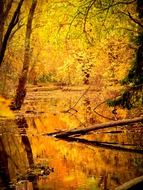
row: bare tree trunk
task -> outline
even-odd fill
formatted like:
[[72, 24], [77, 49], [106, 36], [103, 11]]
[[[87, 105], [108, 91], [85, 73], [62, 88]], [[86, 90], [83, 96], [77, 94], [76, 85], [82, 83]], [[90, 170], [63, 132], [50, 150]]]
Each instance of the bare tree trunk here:
[[[25, 0], [20, 0], [20, 2], [19, 2], [15, 11], [9, 25], [8, 26], [7, 30], [4, 36], [4, 39], [3, 37], [3, 33], [4, 21], [4, 17], [6, 17], [11, 7], [13, 1], [9, 1], [12, 3], [10, 4], [8, 4], [8, 6], [6, 10], [5, 15], [3, 11], [2, 12], [0, 16], [2, 16], [2, 19], [0, 23], [2, 27], [2, 29], [0, 29], [2, 33], [2, 35], [3, 41], [0, 36], [1, 43], [0, 56], [0, 66], [1, 66], [5, 53], [8, 41], [11, 33], [13, 29], [18, 22], [20, 12], [22, 5], [24, 1]], [[0, 4], [0, 5], [2, 9], [4, 8], [4, 4], [2, 0]]]
[[15, 98], [10, 107], [11, 107], [12, 110], [16, 110], [20, 109], [24, 101], [24, 99], [26, 95], [26, 88], [27, 76], [29, 68], [30, 62], [30, 41], [32, 30], [32, 23], [35, 10], [37, 4], [37, 0], [33, 0], [32, 3], [29, 13], [28, 18], [26, 29], [25, 46], [25, 52], [24, 57], [23, 66], [22, 70], [17, 89]]
[[84, 128], [78, 129], [68, 130], [70, 131], [58, 132], [49, 134], [45, 134], [43, 135], [47, 135], [51, 136], [49, 135], [59, 138], [64, 138], [69, 136], [78, 134], [79, 135], [83, 135], [89, 133], [87, 132], [95, 131], [100, 129], [111, 128], [118, 126], [122, 126], [130, 124], [139, 122], [143, 122], [143, 117], [137, 117], [139, 118], [129, 119], [121, 120], [110, 122], [105, 123], [97, 124], [91, 127]]
[[3, 19], [4, 13], [4, 4], [3, 0], [1, 0], [0, 3], [0, 52], [1, 50], [3, 37], [4, 27], [4, 17]]
[[3, 0], [0, 0], [0, 52], [2, 48], [2, 47], [4, 32], [4, 28], [5, 22], [8, 16], [10, 10], [12, 6], [13, 0], [9, 0], [7, 3]]

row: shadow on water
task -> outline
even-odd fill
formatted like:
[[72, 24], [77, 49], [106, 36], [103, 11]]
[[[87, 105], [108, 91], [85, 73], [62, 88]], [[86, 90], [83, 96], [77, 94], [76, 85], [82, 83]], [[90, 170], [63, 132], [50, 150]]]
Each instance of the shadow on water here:
[[[29, 139], [27, 135], [26, 134], [26, 129], [28, 126], [24, 117], [20, 118], [15, 121], [17, 125], [20, 130], [19, 134], [15, 135], [13, 130], [12, 134], [3, 131], [8, 130], [9, 130], [11, 126], [7, 126], [7, 130], [3, 125], [1, 129], [0, 144], [0, 189], [3, 190], [7, 190], [11, 189], [13, 190], [21, 188], [17, 186], [17, 183], [22, 183], [26, 190], [27, 188], [27, 180], [31, 181], [33, 190], [39, 190], [37, 183], [36, 175], [32, 175], [30, 172], [28, 176], [26, 172], [27, 177], [23, 177], [25, 176], [21, 174], [25, 171], [28, 165], [28, 168], [29, 172], [31, 168], [31, 172], [34, 166], [34, 162], [33, 155]], [[21, 145], [20, 141], [21, 142], [23, 143]], [[18, 132], [18, 128], [16, 131]], [[24, 146], [24, 151], [23, 149]]]
[[23, 117], [18, 119], [17, 118], [16, 123], [17, 125], [20, 130], [21, 139], [24, 146], [28, 161], [30, 167], [33, 167], [34, 166], [34, 162], [32, 150], [30, 142], [28, 137], [26, 133], [26, 128], [28, 128], [28, 126], [25, 118]]
[[[16, 123], [18, 127], [21, 138], [22, 143], [24, 146], [25, 151], [28, 163], [29, 169], [28, 167], [27, 172], [20, 176], [18, 180], [20, 181], [25, 180], [26, 183], [24, 184], [28, 186], [28, 182], [32, 182], [32, 190], [39, 190], [38, 183], [39, 177], [47, 177], [52, 171], [53, 173], [53, 168], [48, 167], [50, 166], [40, 164], [36, 164], [34, 161], [34, 159], [32, 149], [29, 138], [28, 138], [26, 130], [28, 127], [27, 121], [26, 120], [24, 116], [22, 116], [16, 120]], [[26, 189], [28, 188], [26, 187], [25, 187]]]
[[[24, 146], [25, 151], [27, 158], [29, 166], [29, 169], [32, 171], [34, 168], [34, 164], [35, 166], [34, 162], [32, 150], [30, 142], [28, 137], [26, 133], [26, 128], [28, 128], [28, 126], [25, 118], [23, 117], [19, 118], [16, 121], [16, 123], [18, 127], [20, 130], [21, 139]], [[38, 176], [34, 175], [34, 173], [29, 173], [29, 175], [24, 177], [24, 176], [21, 177], [25, 180], [33, 181], [32, 182], [33, 190], [39, 190], [37, 182], [37, 177]]]
[[39, 190], [38, 183], [39, 178], [45, 177], [49, 175], [54, 170], [46, 165], [38, 163], [35, 163], [31, 145], [29, 138], [26, 131], [28, 127], [26, 120], [23, 116], [22, 116], [15, 120], [5, 121], [1, 123], [0, 128], [0, 134], [1, 132], [0, 139], [0, 190], [19, 190], [24, 189], [24, 190], [28, 189], [33, 190]]
[[12, 189], [14, 190], [15, 189], [14, 187], [10, 187], [10, 182], [11, 180], [8, 167], [8, 161], [9, 157], [5, 149], [2, 138], [0, 136], [0, 185], [1, 189], [7, 189], [5, 190]]
[[130, 148], [120, 145], [119, 145], [115, 143], [105, 142], [93, 141], [85, 139], [74, 137], [66, 137], [64, 138], [60, 138], [62, 139], [69, 142], [75, 142], [84, 144], [96, 147], [107, 149], [113, 150], [126, 152], [135, 153], [143, 154], [143, 150]]

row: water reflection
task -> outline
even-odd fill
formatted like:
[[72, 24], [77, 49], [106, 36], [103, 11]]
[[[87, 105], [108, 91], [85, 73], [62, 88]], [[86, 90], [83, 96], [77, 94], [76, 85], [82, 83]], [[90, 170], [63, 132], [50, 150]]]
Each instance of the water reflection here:
[[32, 167], [34, 166], [34, 162], [33, 155], [31, 147], [29, 140], [29, 138], [27, 136], [26, 132], [26, 128], [28, 128], [27, 122], [26, 121], [24, 117], [20, 117], [22, 118], [18, 118], [16, 121], [16, 123], [18, 127], [20, 130], [20, 131], [22, 142], [24, 146], [27, 157], [28, 163], [29, 163], [29, 167], [33, 168]]
[[0, 189], [5, 190], [5, 189], [20, 190], [22, 189], [27, 190], [39, 190], [38, 184], [37, 180], [42, 177], [48, 176], [54, 170], [47, 165], [43, 165], [40, 163], [35, 163], [31, 146], [29, 139], [29, 138], [26, 131], [28, 127], [26, 120], [23, 116], [22, 116], [15, 120], [7, 120], [1, 121], [0, 130], [1, 135], [0, 138]]
[[[10, 183], [11, 179], [9, 172], [8, 165], [8, 160], [9, 158], [4, 146], [2, 138], [0, 136], [0, 185], [1, 189], [9, 189], [10, 187]], [[16, 188], [12, 188], [11, 186], [11, 189], [15, 189]]]
[[[21, 117], [17, 119], [16, 118], [16, 123], [18, 127], [20, 130], [20, 134], [22, 142], [24, 146], [25, 152], [26, 154], [29, 167], [30, 168], [28, 168], [30, 172], [25, 174], [25, 175], [21, 176], [21, 179], [20, 178], [19, 176], [19, 180], [26, 180], [32, 181], [32, 184], [33, 190], [39, 190], [37, 182], [37, 178], [36, 174], [32, 173], [32, 170], [35, 171], [33, 170], [34, 168], [34, 161], [31, 145], [28, 137], [26, 133], [26, 128], [28, 128], [28, 126], [25, 118], [24, 117], [23, 115], [22, 117]], [[25, 188], [27, 189], [28, 184], [27, 181], [25, 181], [24, 184]], [[19, 190], [18, 187], [17, 190]]]
[[[124, 131], [121, 133], [115, 129], [112, 131], [102, 131], [99, 133], [92, 134], [84, 137], [85, 139], [79, 138], [75, 140], [71, 139], [67, 142], [44, 136], [42, 134], [72, 129], [79, 127], [85, 127], [93, 124], [97, 122], [109, 121], [105, 118], [98, 117], [94, 110], [94, 109], [99, 103], [99, 96], [94, 93], [87, 94], [83, 94], [79, 92], [75, 94], [67, 92], [65, 97], [64, 92], [60, 92], [60, 96], [57, 91], [53, 102], [53, 94], [47, 96], [46, 101], [34, 104], [39, 112], [44, 111], [45, 115], [34, 117], [28, 117], [26, 118], [29, 128], [36, 137], [30, 137], [30, 140], [34, 156], [35, 154], [37, 160], [48, 159], [49, 165], [55, 168], [55, 172], [47, 179], [39, 181], [41, 190], [43, 186], [53, 190], [74, 189], [100, 189], [98, 190], [108, 189], [112, 190], [119, 185], [135, 177], [142, 175], [143, 171], [142, 167], [143, 161], [142, 151], [138, 150], [131, 150], [140, 144], [140, 133], [136, 134], [139, 141], [135, 140], [131, 133]], [[104, 105], [97, 108], [97, 111], [108, 118], [112, 118], [112, 110]], [[123, 111], [118, 110], [118, 117], [125, 117], [126, 113]], [[38, 143], [40, 145], [38, 149], [36, 147]], [[117, 145], [121, 145], [119, 147], [116, 148]], [[118, 148], [121, 151], [117, 151]]]
[[[135, 177], [143, 174], [143, 167], [142, 169], [143, 159], [142, 150], [138, 149], [138, 143], [135, 144], [134, 140], [129, 138], [131, 134], [122, 133], [112, 134], [103, 132], [95, 134], [92, 134], [83, 138], [73, 138], [63, 139], [69, 142], [58, 140], [42, 135], [42, 131], [48, 132], [52, 132], [59, 130], [65, 130], [74, 125], [79, 123], [72, 120], [76, 119], [68, 115], [62, 114], [61, 116], [53, 114], [48, 114], [43, 116], [35, 118], [27, 118], [27, 122], [33, 130], [33, 134], [39, 134], [37, 138], [30, 137], [30, 141], [34, 151], [33, 154], [37, 156], [37, 160], [42, 158], [47, 159], [50, 165], [55, 168], [55, 172], [45, 181], [40, 181], [40, 183], [46, 185], [52, 189], [77, 189], [81, 188], [86, 189], [113, 189], [117, 186]], [[36, 147], [37, 143], [40, 145], [38, 149]], [[70, 126], [68, 125], [70, 120]], [[34, 126], [31, 124], [34, 123]]]
[[89, 97], [85, 97], [83, 101], [83, 105], [85, 108], [85, 115], [86, 125], [89, 126], [89, 124], [95, 124], [96, 123], [96, 119], [95, 115], [92, 110], [92, 107], [91, 102]]
[[[120, 151], [127, 152], [142, 154], [143, 156], [143, 150], [139, 149], [131, 148], [124, 146], [126, 145], [122, 146], [116, 143], [105, 142], [93, 141], [85, 139], [74, 137], [67, 137], [63, 138], [60, 138], [69, 142], [74, 142], [86, 144], [88, 145], [102, 148], [107, 149]], [[127, 144], [128, 147], [131, 144]]]
[[[1, 179], [1, 183], [0, 185], [1, 189], [15, 189], [15, 187], [14, 183], [16, 183], [16, 179], [18, 171], [20, 173], [25, 170], [23, 169], [26, 167], [27, 163], [24, 152], [23, 147], [21, 143], [20, 137], [17, 135], [18, 133], [19, 132], [14, 129], [15, 122], [11, 120], [7, 120], [9, 121], [1, 121], [0, 124], [0, 134], [1, 132], [0, 141], [0, 153], [1, 151], [0, 158], [0, 169]], [[16, 133], [15, 134], [15, 135], [12, 134]]]
[[[22, 112], [25, 112], [25, 117], [20, 116], [15, 120], [2, 122], [0, 130], [2, 135], [0, 137], [0, 172], [5, 174], [0, 176], [0, 180], [1, 188], [9, 189], [9, 181], [16, 185], [12, 187], [18, 190], [36, 190], [34, 189], [44, 190], [48, 189], [53, 190], [83, 190], [103, 190], [107, 189], [111, 190], [127, 181], [143, 174], [143, 157], [141, 149], [142, 147], [142, 133], [134, 130], [133, 131], [123, 130], [120, 132], [115, 129], [111, 132], [110, 130], [104, 130], [81, 137], [71, 138], [63, 140], [47, 136], [43, 134], [72, 129], [79, 127], [86, 127], [95, 123], [104, 122], [105, 118], [102, 120], [93, 111], [95, 107], [99, 102], [95, 101], [95, 93], [82, 96], [82, 93], [73, 94], [61, 92], [60, 96], [58, 92], [56, 92], [53, 97], [52, 93], [46, 97], [35, 99], [33, 94], [27, 96], [33, 98], [31, 103], [31, 99], [26, 99]], [[111, 116], [112, 110], [102, 107], [98, 111], [104, 115]], [[120, 117], [126, 114], [122, 111]], [[81, 96], [83, 98], [78, 101]]]

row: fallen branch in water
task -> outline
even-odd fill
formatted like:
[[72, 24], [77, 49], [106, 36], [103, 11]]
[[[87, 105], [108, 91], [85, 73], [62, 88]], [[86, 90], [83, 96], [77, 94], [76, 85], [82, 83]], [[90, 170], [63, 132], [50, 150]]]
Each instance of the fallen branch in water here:
[[131, 180], [116, 188], [115, 190], [124, 190], [135, 189], [139, 189], [137, 190], [142, 189], [143, 185], [143, 176], [141, 176], [136, 178], [135, 178]]
[[78, 135], [83, 135], [89, 132], [101, 129], [110, 128], [116, 127], [118, 126], [122, 126], [130, 124], [139, 122], [143, 122], [143, 117], [136, 117], [138, 118], [130, 119], [121, 120], [110, 122], [98, 124], [95, 125], [87, 128], [75, 129], [62, 132], [58, 132], [53, 134], [44, 134], [46, 135], [53, 136], [59, 138], [67, 137], [73, 135], [80, 134]]
[[90, 88], [90, 85], [79, 98], [73, 106], [68, 109], [69, 110], [63, 111], [66, 113], [70, 111], [71, 110], [75, 110], [77, 113], [77, 109], [76, 111], [75, 107], [86, 93], [87, 93]]

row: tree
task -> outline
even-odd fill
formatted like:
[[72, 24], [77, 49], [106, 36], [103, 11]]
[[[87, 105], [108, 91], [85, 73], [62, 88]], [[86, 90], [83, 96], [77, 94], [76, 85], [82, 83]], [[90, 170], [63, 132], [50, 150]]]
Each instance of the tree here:
[[120, 105], [125, 108], [130, 109], [133, 107], [137, 106], [135, 105], [143, 104], [143, 93], [142, 95], [143, 89], [143, 1], [139, 0], [136, 1], [137, 9], [136, 8], [138, 17], [136, 18], [132, 17], [131, 13], [129, 11], [128, 14], [129, 18], [138, 25], [138, 29], [137, 44], [138, 47], [136, 53], [136, 57], [133, 65], [127, 76], [122, 82], [123, 85], [128, 85], [128, 88], [124, 91], [122, 95], [114, 101], [109, 101], [109, 105]]
[[0, 32], [0, 37], [1, 35], [0, 40], [0, 66], [1, 66], [5, 53], [7, 45], [9, 39], [13, 29], [16, 25], [18, 22], [21, 8], [24, 1], [25, 0], [20, 0], [13, 15], [11, 20], [6, 31], [4, 35], [4, 36], [3, 38], [4, 26], [4, 22], [12, 5], [13, 0], [9, 1], [8, 5], [7, 3], [7, 8], [5, 12], [4, 11], [4, 1], [2, 0], [0, 3], [0, 7], [2, 11], [1, 10], [0, 17], [0, 29], [1, 27]]
[[0, 49], [1, 51], [3, 37], [4, 27], [3, 15], [4, 13], [4, 4], [3, 0], [1, 0], [0, 3], [0, 11], [1, 9], [0, 14]]
[[[114, 33], [115, 36], [128, 35], [131, 40], [131, 35], [135, 37], [138, 32], [137, 42], [136, 55], [136, 59], [132, 67], [129, 71], [127, 76], [122, 82], [123, 85], [127, 85], [124, 87], [126, 88], [119, 98], [114, 101], [109, 101], [109, 105], [120, 105], [125, 108], [129, 109], [134, 106], [139, 104], [139, 103], [143, 104], [142, 89], [143, 91], [143, 2], [140, 0], [130, 0], [124, 1], [120, 0], [108, 1], [105, 0], [101, 1], [92, 0], [87, 3], [80, 6], [78, 10], [80, 17], [82, 14], [83, 22], [83, 30], [89, 43], [89, 44], [93, 45], [97, 41], [97, 37], [101, 40], [102, 39], [107, 37]], [[92, 18], [98, 19], [97, 24], [97, 29], [96, 36], [94, 39], [91, 31], [95, 30], [95, 26]], [[122, 20], [123, 21], [122, 25], [120, 24]], [[130, 26], [130, 28], [127, 27]], [[118, 33], [117, 30], [115, 30], [118, 29]], [[116, 26], [115, 24], [116, 21]]]
[[0, 11], [1, 9], [0, 14], [0, 49], [1, 51], [3, 38], [4, 33], [4, 29], [5, 21], [7, 17], [12, 6], [13, 0], [7, 1], [9, 2], [5, 2], [2, 0], [0, 2]]
[[18, 88], [17, 86], [16, 94], [15, 98], [10, 107], [11, 107], [12, 110], [15, 110], [20, 109], [23, 103], [24, 99], [26, 95], [26, 88], [27, 76], [29, 68], [30, 62], [30, 41], [32, 30], [32, 24], [33, 18], [37, 3], [37, 0], [32, 0], [32, 3], [29, 12], [27, 24], [26, 28], [25, 45], [25, 50], [24, 57], [23, 66], [20, 78], [19, 79]]

